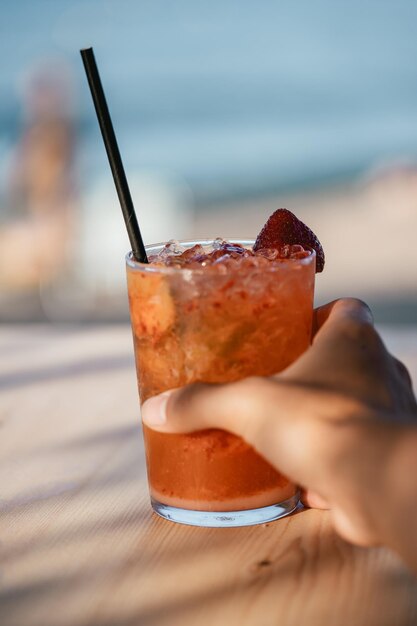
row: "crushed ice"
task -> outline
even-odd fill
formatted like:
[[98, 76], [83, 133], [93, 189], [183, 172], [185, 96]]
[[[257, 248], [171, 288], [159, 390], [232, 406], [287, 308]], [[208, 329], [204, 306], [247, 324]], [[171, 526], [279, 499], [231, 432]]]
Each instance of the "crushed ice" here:
[[184, 247], [176, 240], [169, 240], [159, 253], [149, 257], [150, 262], [162, 263], [168, 266], [194, 268], [210, 266], [220, 267], [245, 260], [255, 266], [268, 265], [270, 261], [277, 261], [289, 259], [303, 259], [312, 253], [299, 245], [283, 245], [279, 249], [271, 248], [263, 248], [254, 252], [240, 244], [228, 241], [218, 237], [210, 244], [206, 245], [196, 244], [189, 248]]

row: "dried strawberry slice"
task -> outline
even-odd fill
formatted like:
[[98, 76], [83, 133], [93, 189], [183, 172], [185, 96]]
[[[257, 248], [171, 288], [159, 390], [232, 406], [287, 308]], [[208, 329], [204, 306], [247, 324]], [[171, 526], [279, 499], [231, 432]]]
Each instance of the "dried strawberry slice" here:
[[282, 246], [288, 244], [292, 245], [297, 244], [313, 248], [316, 252], [316, 272], [322, 272], [324, 267], [325, 257], [322, 246], [315, 234], [290, 211], [284, 208], [280, 208], [271, 215], [260, 232], [253, 247], [253, 252], [263, 248], [278, 249]]

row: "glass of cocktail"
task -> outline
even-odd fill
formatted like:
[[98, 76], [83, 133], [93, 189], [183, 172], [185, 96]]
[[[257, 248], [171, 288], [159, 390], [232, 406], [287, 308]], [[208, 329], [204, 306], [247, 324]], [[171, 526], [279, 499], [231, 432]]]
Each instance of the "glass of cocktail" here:
[[[288, 245], [284, 255], [272, 250], [252, 251], [253, 241], [231, 240], [205, 240], [153, 245], [146, 248], [150, 264], [138, 263], [130, 253], [127, 259], [128, 289], [140, 401], [165, 391], [195, 382], [218, 383], [233, 382], [249, 376], [270, 376], [283, 370], [307, 349], [311, 340], [316, 251]], [[208, 429], [185, 434], [160, 433], [144, 426], [147, 467], [152, 506], [156, 513], [170, 520], [200, 526], [241, 526], [271, 521], [291, 512], [298, 504], [298, 489], [238, 436], [219, 429]]]
[[[258, 236], [252, 249], [253, 242], [184, 242], [184, 249], [173, 250], [171, 246], [151, 246], [145, 250], [92, 48], [85, 48], [81, 53], [133, 253], [127, 256], [128, 289], [140, 396], [141, 402], [165, 390], [194, 382], [232, 382], [248, 376], [268, 376], [283, 370], [307, 348], [310, 342], [315, 271], [323, 271], [324, 252], [315, 234], [286, 209], [279, 209], [272, 214]], [[270, 521], [291, 512], [298, 503], [297, 487], [279, 473], [239, 437], [218, 429], [208, 429], [188, 434], [165, 434], [144, 428], [149, 483], [153, 508], [161, 516], [179, 522], [204, 526], [240, 526]]]

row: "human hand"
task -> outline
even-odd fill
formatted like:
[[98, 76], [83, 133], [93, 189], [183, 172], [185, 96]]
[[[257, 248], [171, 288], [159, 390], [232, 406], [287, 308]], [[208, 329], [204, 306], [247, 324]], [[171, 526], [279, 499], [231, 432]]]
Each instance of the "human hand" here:
[[143, 421], [150, 427], [165, 432], [185, 432], [213, 427], [225, 429], [241, 436], [280, 471], [305, 488], [309, 503], [325, 503], [329, 506], [335, 527], [342, 536], [355, 543], [366, 545], [384, 542], [385, 538], [376, 501], [381, 498], [386, 480], [385, 471], [394, 445], [403, 425], [417, 415], [417, 407], [408, 373], [404, 366], [389, 354], [373, 326], [371, 313], [366, 305], [353, 298], [333, 302], [315, 311], [315, 334], [312, 347], [284, 372], [268, 378], [252, 377], [235, 383], [218, 385], [197, 384], [162, 394], [145, 402], [142, 408]]

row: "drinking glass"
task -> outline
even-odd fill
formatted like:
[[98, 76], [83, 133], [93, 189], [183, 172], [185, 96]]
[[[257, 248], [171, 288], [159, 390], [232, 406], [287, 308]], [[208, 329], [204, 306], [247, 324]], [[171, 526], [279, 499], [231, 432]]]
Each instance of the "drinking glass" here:
[[[178, 267], [137, 263], [130, 252], [126, 258], [129, 301], [140, 402], [162, 392], [195, 382], [218, 383], [233, 382], [249, 376], [270, 376], [283, 370], [307, 349], [311, 340], [315, 270], [315, 251], [301, 259], [283, 259], [277, 262], [246, 263], [243, 271], [239, 263], [230, 262], [220, 267]], [[297, 487], [273, 467], [240, 437], [223, 430], [212, 428], [184, 434], [169, 434], [156, 431], [144, 425], [144, 433], [148, 478], [152, 506], [155, 512], [167, 519], [182, 523], [200, 526], [241, 526], [268, 522], [290, 513], [297, 505], [299, 496]], [[185, 250], [199, 244], [209, 251], [213, 240], [179, 242]], [[158, 254], [164, 247], [164, 243], [146, 247], [148, 256]], [[231, 239], [230, 243], [238, 243], [250, 249], [254, 241]]]

